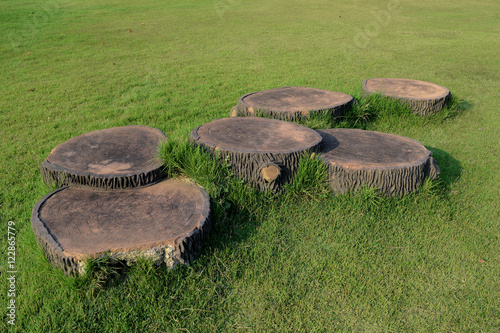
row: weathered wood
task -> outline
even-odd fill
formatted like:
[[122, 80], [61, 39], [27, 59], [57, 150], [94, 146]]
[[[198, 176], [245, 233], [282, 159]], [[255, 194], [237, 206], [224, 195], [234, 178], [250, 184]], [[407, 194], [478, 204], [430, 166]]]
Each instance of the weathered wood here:
[[219, 155], [230, 162], [234, 173], [256, 188], [266, 191], [280, 192], [283, 185], [289, 181], [298, 167], [300, 157], [309, 152], [318, 151], [321, 140], [321, 136], [315, 131], [300, 125], [279, 120], [256, 117], [244, 118], [230, 118], [218, 119], [194, 129], [191, 133], [190, 139], [192, 143], [206, 148], [210, 153]]
[[418, 142], [412, 139], [392, 134], [352, 129], [326, 129], [318, 131], [323, 138], [321, 158], [328, 164], [330, 175], [330, 184], [333, 191], [340, 194], [355, 191], [365, 186], [378, 188], [382, 194], [390, 196], [396, 195], [400, 196], [412, 192], [422, 185], [424, 179], [428, 177], [434, 179], [438, 178], [440, 172], [436, 162], [431, 156], [431, 152]]
[[423, 116], [437, 113], [445, 107], [451, 95], [449, 90], [442, 86], [429, 82], [407, 79], [386, 78], [364, 79], [362, 86], [363, 95], [378, 94], [399, 100], [410, 107], [414, 113]]
[[210, 213], [209, 198], [205, 190], [187, 181], [167, 180], [150, 186], [117, 191], [95, 191], [66, 187], [55, 190], [41, 199], [33, 208], [31, 219], [32, 227], [37, 240], [51, 263], [62, 268], [66, 274], [84, 274], [87, 258], [96, 258], [105, 254], [129, 264], [134, 262], [139, 257], [144, 257], [171, 268], [179, 264], [189, 263], [200, 253], [203, 242], [210, 228]]
[[281, 168], [277, 165], [273, 163], [270, 163], [270, 164], [266, 166], [261, 169], [262, 176], [267, 182], [271, 182], [278, 178], [281, 173]]
[[295, 120], [299, 118], [307, 117], [312, 114], [327, 113], [334, 117], [342, 116], [345, 112], [351, 108], [354, 101], [353, 97], [344, 93], [304, 87], [285, 87], [246, 94], [238, 100], [238, 104], [232, 109], [230, 115], [231, 117], [242, 116], [251, 116], [262, 115], [276, 119], [287, 120]]
[[55, 147], [47, 158], [41, 165], [41, 173], [46, 184], [54, 184], [58, 187], [66, 185], [77, 187], [108, 189], [121, 189], [146, 185], [162, 179], [162, 162], [158, 155], [158, 144], [165, 139], [165, 134], [160, 130], [146, 126], [133, 125], [100, 130], [84, 134], [71, 139]]

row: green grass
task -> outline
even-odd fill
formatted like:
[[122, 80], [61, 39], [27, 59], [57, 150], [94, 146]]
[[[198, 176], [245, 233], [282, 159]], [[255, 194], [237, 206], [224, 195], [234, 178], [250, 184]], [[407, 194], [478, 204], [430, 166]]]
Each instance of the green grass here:
[[[362, 48], [356, 47], [355, 36], [366, 29], [373, 29], [373, 12], [387, 9], [389, 1], [212, 1], [61, 1], [46, 3], [7, 0], [0, 3], [0, 84], [3, 88], [0, 103], [1, 238], [0, 330], [73, 332], [278, 331], [389, 331], [492, 332], [500, 330], [499, 250], [499, 171], [500, 144], [498, 107], [500, 87], [498, 1], [400, 1], [398, 7]], [[31, 231], [30, 219], [32, 206], [50, 190], [42, 183], [39, 166], [55, 146], [84, 132], [131, 124], [149, 125], [163, 130], [170, 140], [160, 150], [171, 176], [192, 178], [209, 191], [215, 226], [202, 254], [192, 265], [168, 271], [143, 260], [128, 269], [107, 258], [92, 263], [87, 276], [70, 279], [47, 262]], [[304, 158], [297, 176], [280, 197], [249, 189], [231, 173], [224, 160], [213, 159], [186, 143], [191, 129], [216, 118], [227, 117], [240, 96], [249, 92], [296, 85], [346, 92], [358, 99], [358, 105], [343, 119], [336, 122], [316, 116], [301, 123], [314, 128], [345, 127], [380, 131], [411, 137], [431, 150], [441, 169], [441, 180], [427, 183], [416, 193], [400, 198], [381, 198], [371, 188], [355, 194], [335, 196], [327, 188], [325, 171], [315, 158]], [[421, 119], [396, 103], [377, 97], [361, 99], [361, 80], [375, 77], [404, 77], [434, 82], [448, 87], [454, 96], [447, 110], [437, 115]], [[7, 221], [16, 222], [16, 327], [7, 323]]]

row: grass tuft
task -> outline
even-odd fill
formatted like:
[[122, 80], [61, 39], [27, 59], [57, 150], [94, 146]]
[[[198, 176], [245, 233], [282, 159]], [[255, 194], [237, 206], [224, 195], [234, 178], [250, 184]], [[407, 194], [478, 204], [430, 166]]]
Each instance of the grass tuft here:
[[355, 193], [351, 195], [352, 204], [358, 209], [362, 211], [368, 212], [373, 211], [379, 208], [384, 199], [382, 197], [378, 188], [364, 186]]
[[86, 260], [85, 272], [82, 277], [75, 277], [73, 281], [74, 285], [77, 289], [86, 290], [91, 296], [108, 288], [116, 285], [124, 280], [128, 267], [124, 261], [118, 260], [107, 253], [97, 258], [90, 258]]
[[297, 199], [318, 201], [324, 199], [325, 194], [329, 192], [328, 177], [328, 172], [327, 165], [313, 152], [302, 157], [299, 162], [299, 166], [291, 182], [285, 186], [285, 192], [289, 198]]

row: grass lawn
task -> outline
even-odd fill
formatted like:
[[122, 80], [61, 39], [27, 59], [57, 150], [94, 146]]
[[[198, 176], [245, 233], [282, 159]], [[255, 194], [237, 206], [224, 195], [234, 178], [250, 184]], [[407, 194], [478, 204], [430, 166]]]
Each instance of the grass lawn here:
[[[7, 0], [0, 1], [0, 87], [0, 154], [1, 188], [0, 331], [89, 332], [335, 331], [404, 332], [494, 332], [500, 331], [500, 243], [499, 239], [500, 89], [500, 3], [496, 0], [417, 1], [405, 0], [348, 1], [176, 0], [43, 1]], [[210, 193], [215, 225], [202, 255], [192, 265], [168, 271], [142, 261], [126, 270], [97, 263], [84, 278], [67, 277], [47, 262], [32, 233], [30, 221], [32, 206], [50, 190], [43, 184], [38, 167], [56, 145], [85, 132], [130, 124], [148, 125], [164, 130], [170, 141], [160, 148], [169, 173], [176, 177], [191, 176]], [[369, 188], [356, 194], [335, 196], [328, 191], [324, 171], [315, 159], [303, 159], [299, 175], [281, 196], [266, 195], [246, 187], [217, 162], [187, 144], [189, 132], [198, 125], [227, 116], [241, 95], [254, 91], [296, 85], [346, 92], [360, 100], [355, 110], [340, 123], [315, 118], [304, 122], [313, 128], [355, 127], [407, 136], [417, 140], [433, 152], [441, 170], [441, 180], [427, 183], [416, 193], [400, 198], [382, 198]], [[361, 98], [361, 80], [376, 77], [400, 77], [434, 82], [449, 88], [454, 97], [450, 107], [439, 115], [421, 119], [393, 102]], [[16, 231], [15, 297], [9, 297], [8, 221]], [[15, 299], [15, 325], [8, 324], [7, 307]]]

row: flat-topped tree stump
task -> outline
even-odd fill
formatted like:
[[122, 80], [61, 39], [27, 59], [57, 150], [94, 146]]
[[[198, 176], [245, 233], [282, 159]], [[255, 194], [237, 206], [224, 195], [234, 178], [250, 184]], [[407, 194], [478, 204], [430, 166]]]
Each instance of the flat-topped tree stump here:
[[440, 172], [436, 162], [431, 156], [432, 153], [421, 144], [413, 139], [391, 134], [353, 129], [327, 129], [318, 131], [323, 138], [322, 149], [322, 157], [329, 167], [331, 188], [336, 193], [341, 194], [357, 190], [364, 186], [378, 188], [384, 194], [390, 196], [407, 194], [417, 189], [427, 177], [434, 179], [438, 178]]
[[141, 256], [171, 268], [178, 264], [190, 263], [199, 253], [210, 226], [209, 213], [210, 215], [209, 198], [205, 190], [187, 181], [167, 180], [156, 184], [140, 188], [112, 191], [96, 191], [67, 187], [56, 190], [42, 198], [33, 209], [31, 220], [33, 230], [37, 240], [44, 250], [48, 259], [55, 265], [62, 267], [66, 274], [83, 274], [85, 269], [85, 259], [107, 255], [130, 264]]
[[218, 119], [194, 129], [191, 133], [190, 140], [195, 144], [203, 147], [213, 154], [217, 153], [223, 158], [229, 160], [236, 175], [244, 179], [256, 188], [266, 191], [279, 192], [284, 184], [288, 182], [298, 167], [300, 157], [309, 152], [318, 152], [321, 136], [315, 131], [300, 125], [279, 120], [257, 117], [239, 118], [230, 118]]
[[250, 116], [263, 115], [272, 118], [284, 120], [294, 120], [314, 114], [328, 113], [334, 117], [338, 117], [343, 115], [345, 111], [351, 108], [354, 101], [353, 97], [347, 94], [343, 93], [304, 87], [284, 87], [282, 88], [272, 89], [248, 94], [243, 96], [238, 100], [238, 104], [231, 111], [231, 117], [242, 116]]
[[377, 94], [399, 100], [409, 106], [415, 114], [424, 116], [436, 113], [443, 109], [446, 105], [451, 95], [448, 89], [434, 83], [416, 80], [392, 78], [376, 78], [363, 81], [362, 89], [364, 95]]
[[41, 165], [41, 170], [44, 181], [48, 184], [54, 183], [57, 187], [65, 185], [105, 189], [120, 189], [145, 185], [155, 182], [162, 178], [162, 163], [158, 156], [158, 143], [165, 139], [165, 134], [160, 130], [146, 126], [130, 125], [132, 126], [119, 127], [90, 132], [71, 139], [55, 147], [47, 158]]

